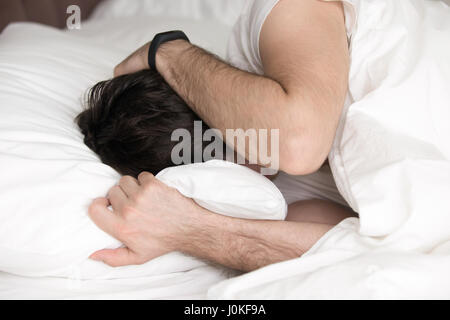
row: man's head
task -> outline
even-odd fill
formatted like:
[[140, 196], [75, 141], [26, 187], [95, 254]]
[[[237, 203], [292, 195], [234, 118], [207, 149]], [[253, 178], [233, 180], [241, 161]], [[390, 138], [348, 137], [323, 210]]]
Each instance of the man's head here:
[[172, 131], [181, 128], [187, 129], [193, 137], [194, 121], [201, 120], [173, 90], [156, 71], [145, 70], [132, 74], [122, 76], [96, 84], [89, 92], [87, 102], [87, 108], [75, 119], [85, 137], [84, 141], [87, 146], [99, 155], [102, 161], [124, 175], [136, 176], [144, 170], [155, 174], [164, 169], [174, 165], [171, 160], [171, 151], [178, 141], [171, 141]]

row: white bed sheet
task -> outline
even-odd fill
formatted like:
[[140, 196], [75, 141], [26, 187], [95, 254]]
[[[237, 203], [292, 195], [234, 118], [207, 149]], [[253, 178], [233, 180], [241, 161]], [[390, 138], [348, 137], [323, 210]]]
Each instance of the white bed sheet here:
[[231, 276], [227, 270], [209, 266], [203, 266], [184, 272], [178, 272], [157, 276], [107, 280], [79, 280], [74, 277], [72, 279], [44, 277], [40, 278], [31, 278], [18, 276], [0, 272], [0, 300], [31, 299], [47, 300], [51, 299], [66, 300], [120, 300], [145, 300], [205, 299], [207, 290], [213, 285]]

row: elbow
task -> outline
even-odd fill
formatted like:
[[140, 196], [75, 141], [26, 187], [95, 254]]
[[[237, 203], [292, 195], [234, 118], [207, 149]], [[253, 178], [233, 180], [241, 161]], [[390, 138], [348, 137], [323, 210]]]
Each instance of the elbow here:
[[[314, 173], [320, 169], [327, 159], [332, 147], [336, 132], [339, 114], [334, 115], [330, 110], [335, 110], [326, 104], [323, 108], [319, 102], [315, 102], [311, 104], [301, 101], [294, 101], [288, 109], [294, 110], [284, 121], [284, 125], [281, 127], [279, 141], [279, 169], [290, 175], [306, 175]], [[300, 119], [294, 122], [293, 119]]]
[[280, 170], [281, 170], [290, 175], [306, 175], [311, 174], [319, 170], [326, 160], [331, 148], [331, 144], [321, 143], [318, 139], [313, 137], [309, 138], [305, 137], [289, 137], [285, 143], [280, 145]]

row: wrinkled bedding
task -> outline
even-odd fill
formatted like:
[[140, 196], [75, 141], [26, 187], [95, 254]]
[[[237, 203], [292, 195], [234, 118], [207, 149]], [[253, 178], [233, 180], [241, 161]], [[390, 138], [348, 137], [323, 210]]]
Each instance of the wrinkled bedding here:
[[[442, 1], [420, 0], [358, 0], [358, 27], [352, 39], [350, 85], [346, 108], [329, 161], [339, 190], [354, 210], [360, 212], [360, 219], [347, 219], [330, 231], [308, 252], [301, 258], [272, 265], [254, 272], [226, 280], [230, 275], [225, 271], [208, 266], [202, 266], [191, 270], [152, 277], [142, 277], [126, 279], [78, 281], [75, 274], [74, 279], [48, 278], [28, 278], [0, 273], [0, 298], [149, 299], [196, 298], [227, 299], [251, 299], [352, 298], [367, 299], [388, 298], [450, 298], [450, 205], [447, 198], [450, 193], [450, 41], [450, 10]], [[124, 50], [132, 49], [137, 36], [131, 35], [131, 41], [124, 40]], [[79, 37], [90, 34], [87, 27], [79, 33]], [[220, 28], [220, 33], [227, 36], [227, 27]], [[106, 11], [96, 16], [109, 17]], [[108, 41], [106, 37], [97, 41]]]
[[330, 163], [339, 190], [352, 208], [360, 214], [360, 219], [351, 218], [344, 221], [329, 232], [308, 252], [301, 258], [269, 266], [260, 270], [218, 284], [209, 291], [209, 298], [248, 299], [256, 298], [289, 299], [325, 298], [390, 299], [446, 299], [450, 298], [450, 203], [448, 199], [450, 186], [450, 8], [441, 1], [413, 0], [367, 0], [355, 1], [358, 13], [357, 29], [352, 38], [351, 53], [350, 87], [346, 107], [330, 157]]
[[[103, 264], [85, 260], [95, 247], [116, 246], [121, 244], [96, 228], [87, 216], [87, 205], [90, 200], [105, 193], [118, 179], [117, 173], [101, 164], [98, 158], [85, 147], [73, 121], [74, 116], [81, 111], [82, 93], [91, 85], [112, 76], [113, 66], [153, 35], [163, 29], [183, 28], [191, 35], [193, 40], [220, 55], [224, 53], [229, 27], [211, 19], [200, 23], [195, 18], [161, 15], [157, 17], [120, 18], [102, 20], [96, 19], [82, 23], [82, 30], [63, 31], [36, 24], [21, 23], [9, 26], [1, 35], [0, 72], [1, 119], [0, 124], [0, 161], [2, 166], [0, 232], [0, 269], [10, 273], [0, 273], [0, 299], [31, 298], [155, 299], [204, 298], [207, 289], [213, 284], [232, 276], [233, 272], [178, 253], [168, 254], [144, 265], [112, 269]], [[276, 191], [277, 197], [285, 202], [274, 186], [267, 185], [268, 190]], [[178, 173], [172, 183], [184, 183]], [[225, 203], [220, 202], [213, 205], [224, 207]], [[256, 207], [249, 208], [246, 212], [250, 214]], [[28, 194], [27, 201], [23, 201], [23, 194]], [[241, 192], [237, 195], [242, 198], [246, 194]], [[266, 193], [262, 202], [269, 200]], [[277, 205], [268, 208], [270, 213]]]

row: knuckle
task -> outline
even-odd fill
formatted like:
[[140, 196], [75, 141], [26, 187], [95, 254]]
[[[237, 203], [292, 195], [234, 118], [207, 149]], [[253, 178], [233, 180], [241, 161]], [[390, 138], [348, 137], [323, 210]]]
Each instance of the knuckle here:
[[139, 179], [146, 178], [150, 178], [154, 176], [150, 173], [145, 171], [143, 172], [141, 172], [138, 176]]
[[142, 172], [138, 174], [138, 179], [144, 178], [147, 173], [148, 172]]
[[119, 181], [119, 185], [122, 185], [127, 183], [131, 181], [132, 179], [132, 177], [130, 176], [122, 176]]
[[125, 238], [129, 236], [129, 235], [133, 233], [131, 228], [130, 228], [128, 224], [124, 223], [121, 223], [116, 226], [117, 235], [121, 238]]
[[154, 193], [154, 192], [157, 187], [157, 183], [156, 185], [155, 181], [147, 181], [142, 184], [141, 185], [142, 191], [143, 191], [142, 193], [144, 196], [149, 194]]
[[125, 220], [129, 220], [137, 216], [137, 212], [132, 206], [128, 205], [127, 205], [123, 207], [122, 212], [122, 216], [123, 216]]
[[[151, 192], [154, 188], [154, 183], [152, 182], [147, 182], [143, 184], [142, 185], [142, 190], [147, 194]], [[141, 195], [142, 197], [142, 194]]]
[[88, 214], [91, 215], [96, 214], [100, 207], [100, 206], [98, 202], [93, 202], [88, 208]]
[[113, 194], [117, 192], [117, 190], [118, 192], [120, 187], [117, 185], [116, 185], [112, 187], [111, 188], [109, 192], [111, 194]]
[[140, 192], [135, 194], [134, 194], [130, 196], [130, 200], [134, 203], [140, 204], [140, 203], [144, 202], [145, 198], [144, 194]]

